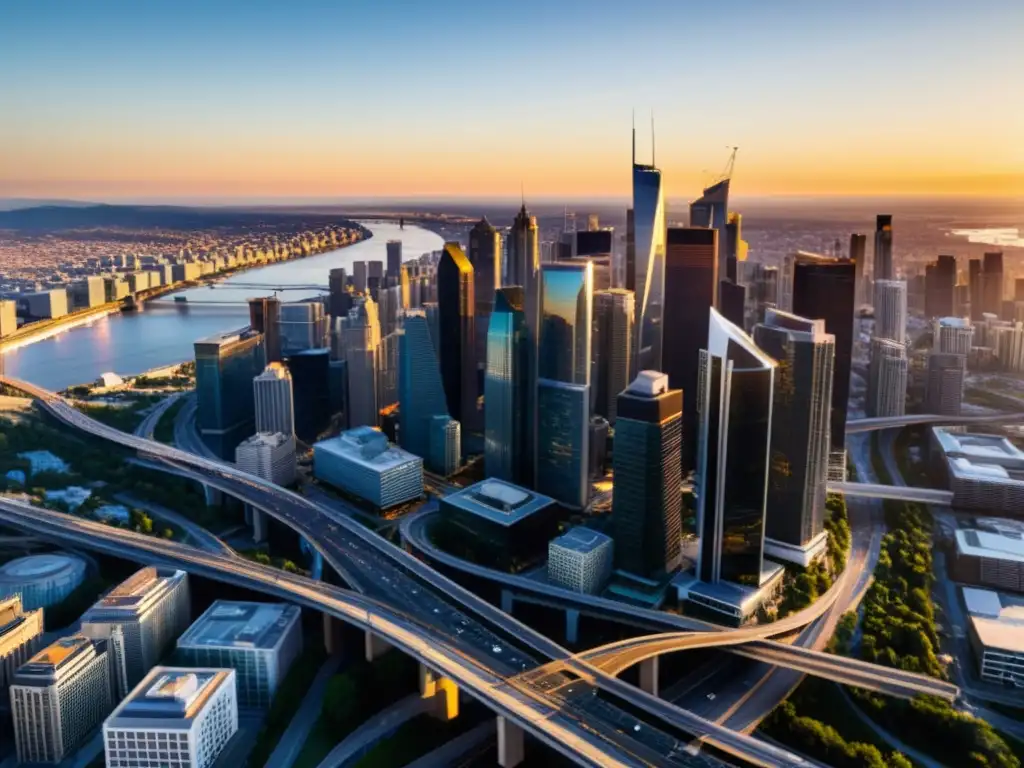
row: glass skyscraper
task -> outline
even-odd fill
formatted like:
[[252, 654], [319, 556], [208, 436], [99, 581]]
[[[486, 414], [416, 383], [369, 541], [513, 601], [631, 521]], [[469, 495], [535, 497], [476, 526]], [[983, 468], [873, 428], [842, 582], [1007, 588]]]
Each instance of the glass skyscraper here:
[[469, 231], [469, 242], [468, 257], [473, 269], [474, 281], [476, 336], [476, 359], [479, 367], [486, 361], [486, 349], [489, 317], [495, 300], [495, 291], [501, 283], [502, 266], [501, 261], [501, 237], [496, 228], [489, 223], [485, 216]]
[[715, 229], [717, 233], [716, 269], [718, 281], [723, 281], [729, 276], [728, 259], [729, 254], [728, 213], [728, 198], [731, 180], [726, 178], [703, 190], [703, 195], [690, 205], [690, 227], [706, 227]]
[[235, 447], [244, 439], [253, 434], [255, 427], [255, 409], [252, 381], [265, 367], [263, 335], [252, 330], [239, 333], [229, 333], [195, 341], [197, 412], [197, 427], [204, 442], [220, 459], [233, 460]]
[[524, 435], [527, 416], [527, 364], [528, 344], [525, 327], [524, 292], [521, 286], [509, 286], [498, 289], [489, 321], [484, 389], [485, 432], [484, 455], [486, 475], [519, 484], [523, 483], [523, 476], [529, 472], [526, 465], [533, 460], [532, 453], [527, 454], [524, 443]]
[[743, 331], [712, 308], [710, 312], [708, 347], [701, 351], [698, 399], [699, 436], [697, 467], [699, 549], [698, 574], [702, 581], [714, 583], [724, 580], [755, 587], [761, 583], [773, 394], [776, 362], [759, 349]]
[[465, 431], [473, 431], [477, 425], [476, 413], [478, 396], [476, 355], [474, 274], [472, 266], [458, 243], [450, 242], [445, 244], [437, 270], [438, 312], [440, 335], [438, 342], [441, 374], [449, 415], [461, 423]]
[[596, 392], [595, 411], [611, 424], [615, 424], [617, 396], [629, 385], [632, 362], [634, 334], [633, 327], [635, 313], [633, 292], [625, 289], [611, 289], [594, 292], [594, 313], [597, 330], [595, 345], [597, 358], [596, 379], [592, 384]]
[[539, 379], [537, 390], [537, 401], [539, 413], [536, 490], [555, 499], [569, 507], [583, 508], [588, 499], [589, 421], [589, 386], [545, 379]]
[[435, 417], [449, 418], [440, 372], [428, 321], [423, 311], [411, 311], [406, 314], [404, 328], [399, 337], [399, 443], [402, 448], [425, 459], [429, 470], [444, 474], [444, 463], [431, 460], [432, 431], [438, 428], [434, 422]]
[[628, 388], [618, 395], [614, 461], [614, 483], [612, 509], [616, 565], [623, 570], [646, 577], [656, 577], [678, 568], [681, 552], [681, 476], [680, 445], [682, 437], [682, 411], [683, 393], [678, 389], [670, 390], [667, 374], [643, 370]]
[[585, 385], [590, 383], [592, 330], [593, 284], [593, 266], [590, 262], [547, 264], [541, 268], [541, 318], [539, 360], [539, 377], [565, 382]]
[[635, 149], [632, 169], [633, 183], [633, 234], [635, 302], [636, 319], [635, 326], [638, 342], [635, 346], [636, 370], [662, 370], [662, 348], [666, 222], [661, 173], [655, 166], [635, 163]]

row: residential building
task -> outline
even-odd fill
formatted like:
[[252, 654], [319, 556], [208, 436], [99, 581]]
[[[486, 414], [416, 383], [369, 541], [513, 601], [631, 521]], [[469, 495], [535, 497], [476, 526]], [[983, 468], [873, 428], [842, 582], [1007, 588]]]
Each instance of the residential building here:
[[529, 346], [524, 308], [525, 294], [522, 286], [507, 286], [497, 290], [488, 326], [484, 386], [484, 463], [487, 476], [511, 482], [524, 482], [524, 478], [532, 476], [533, 455], [526, 450], [528, 388]]
[[876, 280], [874, 286], [874, 300], [875, 320], [874, 337], [893, 340], [902, 344], [906, 342], [907, 312], [907, 285], [905, 281], [889, 280]]
[[0, 338], [4, 338], [17, 330], [17, 302], [9, 300], [0, 300]]
[[363, 426], [348, 430], [337, 437], [321, 441], [314, 445], [314, 475], [320, 480], [367, 501], [379, 509], [386, 509], [419, 497], [423, 491], [423, 458], [391, 445], [384, 434], [372, 428]]
[[974, 333], [974, 329], [969, 318], [951, 317], [942, 317], [935, 320], [933, 326], [933, 351], [946, 354], [970, 355]]
[[72, 635], [58, 640], [34, 655], [16, 671], [9, 687], [15, 746], [18, 763], [59, 763], [75, 752], [89, 734], [109, 712], [112, 705], [106, 643], [102, 641], [95, 642], [81, 635]]
[[17, 295], [18, 312], [28, 321], [60, 318], [68, 313], [68, 305], [67, 294], [64, 288]]
[[235, 669], [238, 707], [267, 708], [292, 664], [301, 652], [303, 646], [300, 608], [290, 604], [217, 600], [198, 618], [177, 641], [178, 656], [190, 667]]
[[251, 330], [222, 334], [195, 341], [197, 411], [196, 424], [202, 441], [221, 459], [230, 460], [238, 443], [253, 433], [255, 429], [253, 379], [265, 368], [265, 361], [262, 334]]
[[966, 355], [932, 352], [928, 357], [928, 365], [925, 404], [925, 410], [929, 413], [950, 416], [960, 416], [965, 386], [966, 368]]
[[[594, 345], [596, 349], [596, 379], [592, 384], [595, 395], [595, 411], [611, 424], [615, 424], [617, 399], [619, 394], [629, 386], [631, 372], [634, 336], [635, 301], [633, 291], [613, 288], [594, 292], [594, 323], [597, 329]], [[669, 247], [669, 264], [671, 264], [671, 241]], [[665, 348], [665, 356], [669, 355], [669, 349]], [[666, 316], [670, 315], [668, 306]]]
[[547, 580], [556, 586], [586, 594], [599, 594], [610, 577], [613, 565], [613, 540], [607, 535], [583, 526], [575, 526], [548, 543]]
[[866, 414], [870, 417], [885, 417], [900, 416], [905, 413], [908, 367], [907, 351], [904, 344], [888, 339], [875, 337], [871, 341], [867, 399], [865, 406]]
[[235, 461], [239, 469], [267, 480], [278, 485], [287, 486], [295, 481], [296, 471], [296, 451], [294, 435], [260, 432], [245, 440], [236, 447]]
[[613, 470], [612, 526], [616, 540], [615, 557], [618, 568], [643, 577], [660, 576], [678, 569], [681, 553], [681, 456], [683, 392], [669, 387], [668, 375], [654, 371], [641, 371], [636, 378], [618, 397]]
[[989, 344], [992, 348], [1002, 370], [1010, 372], [1017, 372], [1024, 371], [1024, 324], [1019, 321], [989, 328]]
[[17, 669], [36, 653], [43, 639], [43, 609], [23, 610], [20, 596], [14, 595], [0, 600], [0, 700], [6, 702], [7, 698], [6, 692]]
[[399, 335], [399, 443], [402, 448], [425, 459], [427, 470], [444, 474], [443, 468], [432, 461], [430, 448], [433, 420], [439, 416], [449, 419], [446, 399], [434, 343], [425, 313], [419, 310], [412, 310], [406, 313], [404, 329]]
[[68, 286], [69, 309], [73, 311], [98, 307], [105, 303], [105, 288], [103, 276], [89, 276], [72, 283]]
[[107, 766], [122, 768], [210, 768], [238, 729], [238, 708], [235, 670], [155, 667], [103, 723], [104, 758]]
[[255, 410], [255, 427], [257, 432], [272, 433], [280, 433], [286, 435], [295, 435], [294, 403], [292, 379], [289, 370], [279, 362], [271, 362], [265, 370], [253, 379], [253, 386]]

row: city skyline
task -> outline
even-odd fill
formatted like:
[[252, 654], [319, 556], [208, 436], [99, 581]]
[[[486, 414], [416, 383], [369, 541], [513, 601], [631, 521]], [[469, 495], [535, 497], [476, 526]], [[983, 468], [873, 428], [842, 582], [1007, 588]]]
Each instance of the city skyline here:
[[[745, 195], [1024, 195], [1023, 108], [1005, 99], [1024, 85], [1024, 54], [1011, 35], [1024, 21], [1024, 10], [1002, 0], [962, 4], [908, 2], [895, 9], [875, 0], [844, 9], [794, 2], [766, 9], [745, 1], [723, 20], [715, 11], [653, 1], [623, 8], [606, 2], [552, 8], [527, 0], [514, 16], [449, 0], [427, 13], [361, 5], [328, 11], [299, 2], [282, 15], [265, 3], [194, 8], [183, 14], [178, 4], [156, 3], [130, 10], [43, 3], [11, 9], [0, 35], [0, 65], [20, 72], [18, 79], [0, 87], [10, 118], [0, 128], [0, 196], [90, 199], [169, 199], [511, 197], [523, 187], [528, 196], [625, 197], [628, 193], [629, 123], [636, 112], [639, 160], [650, 158], [649, 114], [653, 112], [658, 137], [656, 161], [664, 173], [667, 199], [693, 199], [723, 169], [731, 146], [740, 146], [737, 175]], [[949, 113], [988, 115], [996, 107], [999, 119], [949, 120]], [[678, 45], [678, 33], [689, 28], [707, 29]], [[517, 45], [494, 45], [494, 34]], [[616, 54], [594, 57], [595, 46]]]

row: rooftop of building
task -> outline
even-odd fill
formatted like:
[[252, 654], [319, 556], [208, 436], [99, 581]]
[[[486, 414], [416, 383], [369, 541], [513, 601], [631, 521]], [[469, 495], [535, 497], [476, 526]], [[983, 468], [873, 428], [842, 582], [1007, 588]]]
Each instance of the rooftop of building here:
[[422, 463], [422, 458], [389, 443], [386, 436], [380, 431], [367, 426], [352, 428], [333, 438], [317, 442], [314, 447], [315, 451], [327, 453], [362, 465], [379, 472], [399, 466], [414, 463]]
[[223, 332], [206, 337], [198, 339], [193, 343], [196, 345], [225, 347], [243, 340], [247, 340], [257, 335], [259, 332], [246, 328], [236, 330]]
[[290, 604], [276, 603], [240, 602], [218, 600], [198, 619], [194, 622], [178, 640], [178, 647], [207, 647], [257, 649], [274, 649], [281, 643], [287, 631], [300, 617], [299, 607]]
[[39, 679], [52, 679], [57, 673], [60, 668], [78, 656], [89, 651], [93, 644], [92, 640], [81, 635], [70, 635], [57, 640], [36, 653], [16, 671], [15, 683], [27, 683], [32, 684], [32, 678]]
[[971, 623], [980, 643], [987, 649], [1001, 650], [1013, 653], [1024, 653], [1024, 598], [971, 587], [963, 587], [962, 592]]
[[963, 457], [973, 461], [983, 460], [991, 464], [1008, 465], [1012, 467], [1024, 466], [1024, 452], [1019, 449], [1004, 436], [989, 434], [956, 432], [946, 428], [934, 427], [932, 433], [947, 457]]
[[0, 581], [21, 581], [42, 579], [56, 575], [71, 569], [84, 569], [86, 565], [85, 561], [76, 555], [60, 553], [48, 553], [44, 554], [31, 555], [14, 559], [0, 566]]
[[936, 320], [936, 321], [939, 326], [944, 327], [964, 329], [972, 329], [970, 319], [965, 317], [943, 317]]
[[104, 723], [106, 727], [128, 728], [145, 724], [155, 726], [154, 720], [158, 720], [160, 728], [171, 727], [187, 728], [211, 697], [222, 685], [231, 684], [231, 677], [236, 673], [230, 669], [155, 667], [121, 703]]
[[637, 375], [635, 379], [627, 386], [626, 391], [629, 394], [645, 397], [655, 397], [668, 391], [669, 389], [669, 380], [668, 375], [658, 371], [650, 370], [641, 370]]
[[442, 498], [442, 509], [446, 506], [456, 507], [504, 526], [509, 526], [555, 503], [552, 498], [498, 479], [492, 478], [481, 481]]
[[1003, 560], [1024, 563], [1024, 541], [1020, 533], [1003, 529], [985, 530], [978, 528], [958, 529], [955, 533], [957, 555]]
[[274, 379], [290, 379], [290, 372], [281, 362], [271, 362], [266, 367], [256, 378], [263, 380]]
[[134, 613], [149, 599], [156, 593], [187, 577], [185, 571], [152, 567], [144, 567], [119, 584], [94, 604], [82, 617], [82, 621], [99, 620], [100, 614], [112, 611], [119, 613], [126, 612]]
[[755, 344], [752, 338], [740, 328], [724, 317], [718, 310], [711, 308], [707, 349], [709, 353], [717, 357], [733, 360], [736, 369], [774, 369], [778, 364]]
[[246, 446], [250, 447], [267, 446], [276, 448], [294, 439], [279, 432], [261, 432], [253, 435], [241, 442], [238, 447]]
[[550, 542], [551, 545], [583, 554], [587, 554], [596, 550], [612, 540], [609, 536], [584, 526], [575, 526]]

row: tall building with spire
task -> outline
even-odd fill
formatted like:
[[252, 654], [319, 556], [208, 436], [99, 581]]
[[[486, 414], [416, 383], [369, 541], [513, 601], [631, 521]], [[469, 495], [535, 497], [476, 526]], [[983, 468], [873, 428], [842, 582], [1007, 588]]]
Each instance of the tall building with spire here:
[[486, 351], [488, 324], [495, 297], [495, 292], [501, 282], [502, 269], [501, 260], [501, 238], [497, 229], [484, 217], [469, 232], [468, 258], [473, 268], [476, 324], [476, 359], [479, 367], [483, 365], [486, 359]]
[[635, 331], [637, 338], [634, 357], [636, 370], [662, 370], [665, 253], [666, 249], [666, 223], [661, 171], [655, 166], [652, 145], [652, 161], [650, 165], [636, 163], [636, 145], [634, 128], [632, 173], [633, 189], [633, 235], [635, 302]]
[[438, 341], [441, 372], [449, 415], [462, 424], [464, 431], [470, 432], [477, 429], [477, 387], [474, 274], [473, 268], [458, 243], [450, 242], [445, 244], [437, 270], [438, 308], [441, 333]]
[[[690, 227], [709, 227], [718, 231], [716, 262], [719, 283], [729, 276], [728, 251], [729, 236], [728, 229], [728, 201], [731, 179], [726, 177], [703, 190], [702, 196], [690, 204]], [[716, 306], [720, 306], [721, 297], [719, 293]], [[721, 289], [716, 285], [716, 291]]]

